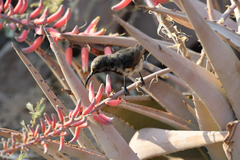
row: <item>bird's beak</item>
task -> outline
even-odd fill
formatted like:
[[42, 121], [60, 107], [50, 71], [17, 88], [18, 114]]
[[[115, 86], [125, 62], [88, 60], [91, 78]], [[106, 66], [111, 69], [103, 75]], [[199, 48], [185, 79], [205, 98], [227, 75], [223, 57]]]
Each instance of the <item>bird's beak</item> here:
[[88, 76], [85, 83], [85, 87], [86, 87], [89, 80], [93, 74], [93, 72], [91, 72]]

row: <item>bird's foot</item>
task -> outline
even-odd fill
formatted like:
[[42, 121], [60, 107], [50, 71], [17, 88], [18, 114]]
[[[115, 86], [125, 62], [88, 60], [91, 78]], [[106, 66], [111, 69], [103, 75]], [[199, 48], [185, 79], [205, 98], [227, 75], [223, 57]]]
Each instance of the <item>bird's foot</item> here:
[[145, 83], [142, 77], [138, 78], [136, 78], [137, 81], [141, 81], [141, 86], [142, 88], [145, 84]]
[[124, 87], [122, 87], [124, 91], [124, 95], [126, 96], [129, 95], [129, 92], [127, 88], [126, 87], [125, 85]]
[[144, 79], [143, 78], [140, 72], [139, 72], [141, 84], [142, 84], [141, 87], [145, 85]]

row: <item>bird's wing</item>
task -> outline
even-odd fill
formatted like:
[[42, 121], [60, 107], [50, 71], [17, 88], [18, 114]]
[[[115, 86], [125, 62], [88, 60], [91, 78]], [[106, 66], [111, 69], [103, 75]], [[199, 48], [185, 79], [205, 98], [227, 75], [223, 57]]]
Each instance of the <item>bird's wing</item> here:
[[135, 51], [132, 51], [132, 54], [129, 54], [123, 64], [124, 66], [124, 68], [134, 68], [139, 62], [142, 58], [142, 56], [145, 50], [143, 49], [145, 48], [140, 47], [142, 48], [134, 48]]

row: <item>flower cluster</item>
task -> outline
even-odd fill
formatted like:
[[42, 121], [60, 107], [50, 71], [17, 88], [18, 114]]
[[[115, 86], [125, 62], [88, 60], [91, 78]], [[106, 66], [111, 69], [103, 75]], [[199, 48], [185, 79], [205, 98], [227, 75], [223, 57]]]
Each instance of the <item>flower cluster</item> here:
[[[99, 103], [102, 97], [104, 90], [104, 86], [105, 85], [101, 84], [98, 91], [96, 95], [94, 93], [94, 87], [92, 81], [89, 86], [89, 97], [90, 105], [84, 109], [81, 103], [81, 100], [78, 100], [77, 104], [74, 110], [69, 110], [69, 114], [65, 117], [61, 108], [57, 105], [56, 107], [57, 115], [53, 113], [51, 115], [51, 119], [48, 114], [44, 113], [44, 119], [42, 118], [39, 119], [40, 123], [34, 128], [28, 125], [26, 129], [23, 129], [21, 137], [22, 137], [22, 143], [16, 143], [16, 139], [14, 134], [12, 134], [10, 139], [11, 147], [5, 139], [2, 139], [3, 150], [0, 153], [2, 155], [6, 154], [10, 154], [17, 150], [24, 148], [25, 149], [34, 144], [38, 144], [42, 145], [44, 149], [44, 153], [48, 153], [48, 145], [47, 140], [52, 137], [59, 136], [60, 138], [59, 143], [59, 147], [58, 151], [61, 151], [64, 145], [65, 138], [63, 138], [69, 134], [68, 130], [71, 126], [75, 128], [75, 132], [73, 138], [67, 143], [75, 143], [79, 137], [81, 129], [89, 126], [89, 124], [86, 117], [90, 116], [101, 124], [107, 125], [112, 123], [113, 117], [109, 117], [104, 114], [94, 110], [95, 106]], [[105, 92], [109, 97], [113, 94], [111, 90], [111, 84], [110, 77], [108, 74], [106, 77], [106, 85]], [[120, 104], [120, 102], [126, 102], [119, 97], [115, 100], [110, 100], [104, 103], [111, 106], [115, 106]], [[58, 116], [59, 122], [57, 119]]]

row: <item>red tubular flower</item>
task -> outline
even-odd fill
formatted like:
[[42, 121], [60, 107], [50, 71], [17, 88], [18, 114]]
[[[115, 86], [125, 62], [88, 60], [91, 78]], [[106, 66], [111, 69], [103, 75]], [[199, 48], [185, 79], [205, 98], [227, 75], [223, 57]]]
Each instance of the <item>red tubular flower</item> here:
[[50, 118], [47, 113], [44, 113], [44, 116], [49, 126], [50, 124], [50, 127], [52, 123]]
[[78, 138], [80, 134], [81, 128], [80, 127], [76, 127], [75, 129], [75, 133], [73, 137], [69, 142], [69, 143], [73, 143], [76, 142], [76, 141]]
[[70, 118], [67, 122], [64, 123], [64, 127], [70, 126], [74, 120], [74, 118]]
[[44, 34], [44, 30], [42, 24], [40, 27], [35, 29], [35, 33], [39, 35], [43, 35]]
[[47, 23], [51, 23], [58, 19], [63, 13], [65, 8], [62, 4], [57, 11], [47, 18]]
[[23, 24], [28, 24], [30, 21], [30, 17], [28, 13], [26, 16], [26, 19], [22, 19], [21, 22]]
[[89, 57], [88, 48], [87, 47], [83, 47], [81, 51], [82, 66], [83, 72], [83, 73], [87, 73], [88, 71], [88, 67]]
[[10, 18], [14, 13], [14, 10], [12, 5], [10, 3], [9, 8], [9, 10], [7, 14]]
[[29, 125], [27, 125], [28, 128], [31, 133], [32, 136], [34, 136], [34, 132], [35, 132], [33, 128]]
[[100, 19], [100, 16], [97, 17], [93, 20], [92, 21], [89, 25], [84, 32], [85, 33], [89, 33], [92, 28], [95, 28], [98, 23]]
[[57, 116], [53, 113], [51, 114], [52, 120], [52, 128], [55, 129], [57, 121]]
[[90, 33], [85, 33], [83, 32], [84, 33], [79, 33], [79, 35], [87, 35], [96, 36], [100, 36], [105, 34], [106, 30], [107, 29], [103, 28], [102, 29], [96, 32], [92, 33], [88, 32]]
[[3, 27], [3, 22], [0, 22], [0, 31]]
[[97, 93], [96, 98], [96, 104], [99, 103], [102, 97], [102, 95], [104, 90], [104, 86], [105, 85], [101, 84]]
[[42, 18], [34, 19], [33, 23], [38, 25], [42, 25], [47, 23], [47, 16], [45, 14], [44, 18]]
[[79, 33], [79, 29], [77, 25], [76, 25], [72, 31], [70, 32], [66, 32], [63, 34], [78, 34]]
[[99, 113], [98, 116], [104, 120], [110, 123], [112, 122], [113, 118], [114, 117], [109, 117], [102, 113]]
[[8, 7], [10, 3], [11, 5], [11, 0], [6, 0], [5, 4], [4, 5], [4, 6], [5, 11]]
[[36, 137], [40, 130], [40, 125], [38, 124], [35, 129], [34, 135], [32, 136]]
[[40, 19], [45, 18], [43, 17], [48, 16], [49, 10], [49, 8], [47, 6], [40, 17]]
[[85, 115], [91, 112], [94, 107], [96, 103], [96, 98], [94, 98], [90, 105], [82, 112], [82, 115]]
[[48, 135], [51, 131], [52, 130], [52, 126], [50, 124], [47, 129], [46, 131], [45, 129], [44, 136]]
[[104, 49], [104, 54], [107, 55], [111, 55], [112, 53], [112, 51], [110, 47], [108, 46], [107, 45]]
[[14, 135], [15, 134], [11, 134], [11, 143], [13, 148], [15, 148], [16, 143], [16, 139]]
[[86, 122], [86, 117], [84, 115], [82, 119], [78, 121], [73, 123], [74, 124], [71, 124], [72, 127], [76, 127], [81, 125]]
[[23, 14], [26, 10], [28, 6], [28, 0], [23, 0], [23, 4], [20, 9], [19, 12], [20, 15]]
[[45, 132], [46, 129], [44, 119], [42, 118], [38, 119], [40, 120], [40, 124], [41, 126], [42, 132]]
[[73, 111], [71, 116], [75, 118], [80, 112], [81, 110], [81, 100], [78, 100], [77, 104], [74, 110]]
[[[158, 3], [163, 4], [170, 2], [172, 2], [172, 0], [151, 0], [152, 2], [156, 2], [158, 5]], [[155, 4], [154, 3], [154, 5], [155, 5]]]
[[43, 40], [43, 37], [41, 36], [39, 36], [33, 43], [32, 45], [26, 48], [24, 48], [21, 50], [25, 53], [30, 53], [36, 50], [41, 44]]
[[63, 114], [61, 109], [57, 104], [56, 109], [57, 107], [57, 112], [59, 120], [63, 123], [64, 119]]
[[71, 11], [69, 7], [66, 12], [62, 18], [56, 22], [53, 26], [54, 28], [58, 29], [65, 25], [67, 23], [71, 16]]
[[94, 118], [92, 119], [94, 119], [100, 123], [105, 125], [110, 124], [108, 121], [106, 121], [100, 117], [96, 114], [95, 114], [91, 116]]
[[108, 96], [109, 97], [111, 93], [111, 84], [110, 77], [107, 73], [106, 80], [106, 86], [105, 91]]
[[92, 101], [95, 97], [94, 90], [94, 85], [92, 81], [91, 81], [89, 85], [89, 101], [92, 102]]
[[19, 37], [15, 37], [15, 38], [18, 42], [22, 42], [27, 38], [28, 34], [28, 30], [23, 30], [20, 36]]
[[3, 138], [0, 140], [2, 141], [3, 149], [6, 150], [8, 149], [8, 145], [7, 141]]
[[109, 100], [109, 101], [104, 104], [106, 104], [110, 106], [116, 106], [120, 104], [120, 102], [122, 102], [126, 103], [127, 102], [119, 97], [115, 100]]
[[122, 1], [115, 5], [111, 8], [113, 11], [118, 11], [124, 8], [129, 4], [130, 4], [132, 0], [122, 0]]
[[24, 144], [26, 144], [28, 140], [28, 133], [24, 130], [22, 134], [23, 136], [23, 140]]
[[61, 38], [61, 33], [60, 33], [56, 30], [53, 28], [48, 28], [48, 31], [51, 36], [59, 40], [62, 39], [64, 38], [62, 36]]
[[23, 4], [23, 0], [18, 0], [18, 2], [14, 9], [14, 14], [18, 14], [20, 9], [21, 9], [21, 8]]
[[38, 16], [43, 8], [44, 4], [43, 5], [43, 0], [40, 0], [39, 5], [30, 15], [30, 18], [33, 19]]
[[15, 30], [15, 23], [11, 22], [12, 23], [6, 25], [12, 30]]
[[71, 65], [72, 60], [73, 52], [71, 47], [67, 47], [65, 53], [65, 58], [67, 62], [69, 65], [70, 67]]
[[60, 136], [60, 140], [58, 152], [59, 152], [63, 149], [64, 143], [64, 137], [62, 136]]
[[42, 145], [44, 149], [44, 153], [45, 155], [48, 151], [48, 146], [46, 142], [47, 141], [41, 141], [41, 145]]

